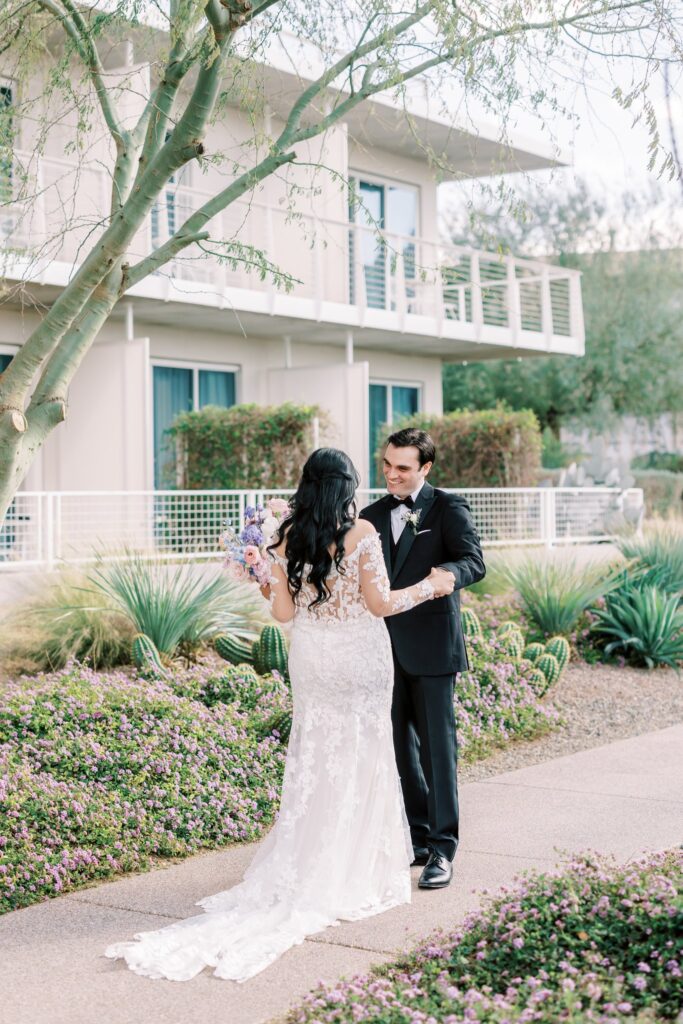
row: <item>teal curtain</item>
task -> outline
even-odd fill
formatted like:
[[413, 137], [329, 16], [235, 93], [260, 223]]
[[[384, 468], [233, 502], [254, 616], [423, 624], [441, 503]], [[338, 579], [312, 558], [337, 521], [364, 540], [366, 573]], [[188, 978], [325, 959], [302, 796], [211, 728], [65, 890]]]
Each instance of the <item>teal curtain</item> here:
[[12, 356], [5, 354], [0, 354], [0, 373], [4, 372], [11, 360]]
[[388, 407], [387, 402], [387, 386], [382, 384], [370, 384], [369, 393], [369, 424], [370, 458], [369, 462], [370, 470], [370, 486], [378, 486], [379, 477], [375, 459], [375, 450], [379, 437], [379, 428], [387, 422]]
[[235, 404], [236, 398], [236, 389], [235, 372], [199, 370], [199, 408], [209, 405], [227, 408]]
[[392, 423], [407, 415], [415, 414], [418, 410], [418, 388], [407, 386], [394, 385], [392, 388]]
[[192, 370], [184, 368], [155, 366], [153, 372], [154, 414], [154, 473], [155, 487], [163, 489], [175, 487], [175, 461], [174, 448], [165, 432], [180, 413], [191, 410], [193, 402], [193, 391]]

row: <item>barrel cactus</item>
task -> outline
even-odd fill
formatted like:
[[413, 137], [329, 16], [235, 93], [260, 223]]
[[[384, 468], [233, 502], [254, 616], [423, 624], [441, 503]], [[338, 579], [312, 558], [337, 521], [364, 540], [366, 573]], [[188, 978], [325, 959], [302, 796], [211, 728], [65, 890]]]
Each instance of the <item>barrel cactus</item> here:
[[292, 710], [284, 710], [276, 712], [263, 723], [260, 729], [261, 736], [271, 735], [274, 731], [278, 732], [280, 741], [284, 744], [288, 742], [291, 733], [292, 717]]
[[548, 683], [548, 687], [553, 686], [559, 678], [560, 674], [560, 666], [556, 657], [552, 654], [546, 652], [535, 662], [535, 666], [546, 678]]
[[510, 632], [515, 631], [519, 632], [519, 625], [512, 620], [507, 620], [498, 627], [497, 632], [500, 637]]
[[482, 635], [482, 628], [477, 614], [471, 608], [463, 608], [461, 612], [461, 622], [464, 635], [470, 637]]
[[220, 657], [234, 665], [244, 664], [252, 662], [252, 644], [229, 634], [224, 634], [216, 637], [214, 641], [215, 648]]
[[285, 638], [281, 629], [273, 625], [268, 625], [263, 628], [259, 637], [252, 646], [252, 660], [257, 671], [262, 674], [276, 670], [285, 679], [288, 675], [288, 656]]
[[535, 667], [534, 666], [527, 676], [529, 684], [538, 697], [542, 697], [548, 689], [549, 684], [547, 678], [540, 670]]
[[534, 663], [536, 663], [541, 656], [545, 653], [545, 646], [537, 641], [526, 646], [523, 652], [523, 657]]
[[139, 672], [142, 676], [150, 678], [165, 678], [167, 674], [162, 664], [158, 649], [151, 639], [146, 634], [136, 633], [131, 644], [131, 657]]
[[510, 629], [501, 635], [499, 635], [499, 643], [503, 650], [514, 660], [521, 658], [524, 650], [524, 637], [519, 629], [516, 626], [514, 629]]
[[570, 654], [570, 649], [569, 644], [565, 637], [561, 636], [553, 636], [545, 645], [547, 652], [553, 655], [557, 660], [560, 668], [560, 672], [563, 672], [569, 662]]

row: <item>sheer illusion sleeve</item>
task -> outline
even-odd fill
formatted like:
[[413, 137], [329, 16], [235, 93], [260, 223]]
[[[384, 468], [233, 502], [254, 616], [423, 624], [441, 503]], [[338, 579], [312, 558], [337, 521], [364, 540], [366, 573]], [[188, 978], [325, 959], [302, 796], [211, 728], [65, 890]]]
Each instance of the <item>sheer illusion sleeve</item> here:
[[363, 536], [358, 543], [359, 553], [359, 575], [361, 591], [370, 612], [377, 617], [386, 617], [409, 610], [419, 604], [434, 597], [435, 591], [432, 583], [425, 579], [416, 584], [396, 591], [391, 591], [378, 532], [373, 532]]
[[295, 610], [295, 605], [288, 586], [286, 567], [286, 559], [270, 551], [269, 556], [271, 560], [270, 591], [268, 599], [272, 616], [278, 621], [287, 622], [294, 618]]

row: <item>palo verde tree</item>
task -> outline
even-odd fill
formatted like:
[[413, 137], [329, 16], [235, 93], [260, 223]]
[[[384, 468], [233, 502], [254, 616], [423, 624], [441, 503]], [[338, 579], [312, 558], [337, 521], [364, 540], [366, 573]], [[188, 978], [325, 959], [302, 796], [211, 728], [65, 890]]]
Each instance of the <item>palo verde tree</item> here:
[[[308, 161], [307, 143], [342, 122], [360, 105], [381, 92], [407, 98], [411, 81], [421, 76], [428, 82], [433, 101], [461, 125], [472, 105], [496, 113], [505, 145], [507, 116], [525, 106], [550, 119], [560, 111], [553, 83], [587, 56], [632, 61], [633, 79], [628, 94], [615, 89], [615, 100], [648, 120], [654, 155], [665, 172], [673, 167], [671, 156], [660, 150], [656, 115], [647, 93], [653, 69], [664, 59], [673, 67], [681, 55], [678, 13], [666, 0], [464, 0], [316, 0], [5, 0], [0, 13], [2, 72], [12, 83], [15, 101], [0, 103], [0, 202], [30, 207], [46, 187], [34, 169], [16, 160], [17, 139], [30, 137], [30, 151], [37, 161], [55, 131], [69, 157], [84, 163], [93, 152], [94, 138], [105, 132], [109, 143], [98, 158], [109, 183], [107, 206], [90, 217], [67, 201], [59, 234], [78, 231], [78, 258], [66, 285], [40, 307], [41, 318], [0, 377], [0, 520], [45, 438], [67, 417], [69, 383], [114, 306], [134, 285], [190, 250], [201, 256], [251, 264], [257, 272], [288, 284], [266, 252], [243, 245], [237, 235], [215, 236], [216, 215], [253, 194], [270, 176], [286, 176], [287, 169]], [[225, 168], [225, 184], [177, 223], [169, 238], [141, 254], [136, 240], [167, 186], [188, 166], [218, 166]], [[276, 121], [263, 117], [269, 52], [275, 44], [292, 50], [292, 67], [303, 68], [301, 53], [313, 55], [300, 77], [301, 86]], [[236, 151], [221, 153], [215, 143], [216, 127], [227, 104], [252, 114], [253, 133]], [[32, 269], [50, 256], [49, 238], [32, 253], [29, 238], [22, 251], [9, 254], [28, 268], [19, 293], [8, 273], [2, 293], [6, 302], [34, 302]], [[132, 48], [137, 78], [112, 74]], [[424, 146], [437, 171], [445, 156]], [[142, 102], [131, 121], [131, 96]]]

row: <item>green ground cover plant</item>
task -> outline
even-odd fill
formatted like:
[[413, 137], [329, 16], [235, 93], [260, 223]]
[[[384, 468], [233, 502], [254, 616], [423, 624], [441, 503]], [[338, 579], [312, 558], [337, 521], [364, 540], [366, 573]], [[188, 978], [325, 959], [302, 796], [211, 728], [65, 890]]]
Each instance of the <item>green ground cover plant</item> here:
[[287, 1018], [288, 1024], [461, 1024], [466, 1021], [505, 1024], [540, 1021], [544, 1024], [650, 1024], [678, 1020], [683, 998], [680, 937], [683, 931], [683, 851], [657, 853], [622, 866], [590, 852], [573, 857], [560, 873], [531, 873], [493, 895], [484, 908], [469, 915], [458, 930], [436, 933], [398, 961], [377, 968], [372, 974], [317, 987]]

